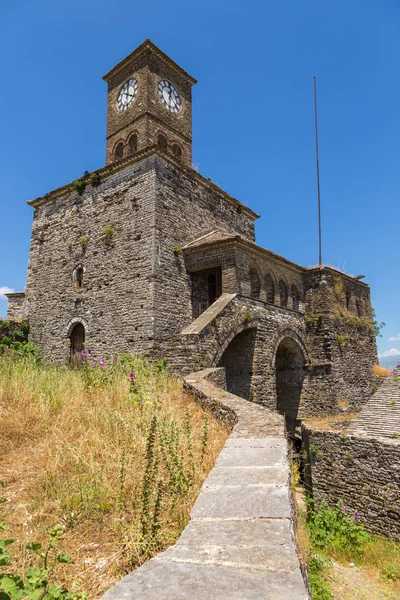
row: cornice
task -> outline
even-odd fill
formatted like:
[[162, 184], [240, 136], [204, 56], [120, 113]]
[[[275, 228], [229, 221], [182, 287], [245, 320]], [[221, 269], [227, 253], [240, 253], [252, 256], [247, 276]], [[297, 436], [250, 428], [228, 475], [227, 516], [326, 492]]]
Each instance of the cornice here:
[[171, 131], [185, 140], [189, 143], [192, 143], [192, 138], [187, 136], [173, 126], [167, 124], [163, 121], [155, 114], [148, 110], [144, 110], [136, 116], [134, 118], [131, 122], [122, 126], [114, 131], [110, 134], [106, 136], [106, 141], [108, 141], [122, 131], [126, 130], [130, 127], [135, 125], [138, 121], [144, 117], [148, 116], [159, 124], [166, 129]]
[[205, 241], [203, 244], [191, 247], [189, 246], [182, 249], [185, 254], [195, 254], [196, 252], [205, 248], [211, 248], [223, 246], [242, 246], [263, 257], [267, 257], [284, 264], [290, 268], [300, 274], [304, 274], [307, 269], [267, 249], [260, 247], [254, 242], [249, 241], [239, 234], [230, 238], [208, 242]]
[[[237, 209], [238, 208], [250, 218], [256, 220], [260, 216], [249, 208], [244, 205], [238, 200], [234, 198], [221, 189], [215, 184], [204, 177], [192, 168], [182, 164], [169, 153], [156, 146], [152, 146], [130, 156], [111, 163], [91, 173], [85, 177], [79, 178], [89, 183], [93, 175], [99, 175], [102, 177], [107, 177], [116, 173], [128, 166], [134, 164], [151, 156], [156, 155], [172, 165], [179, 171], [184, 173], [204, 187], [216, 193], [230, 203]], [[70, 192], [74, 191], [73, 181], [42, 196], [26, 203], [36, 209], [42, 206], [53, 202]]]
[[356, 282], [361, 285], [367, 288], [370, 288], [370, 285], [365, 282], [336, 268], [331, 266], [325, 265], [317, 266], [307, 267], [306, 270], [309, 273], [314, 272], [312, 271], [319, 272], [325, 270], [330, 271], [343, 277], [347, 279], [353, 283]]
[[102, 78], [107, 82], [108, 82], [127, 66], [131, 62], [139, 58], [147, 52], [151, 52], [159, 59], [166, 64], [173, 70], [179, 73], [191, 85], [197, 84], [197, 80], [191, 76], [182, 68], [163, 52], [154, 44], [152, 43], [150, 39], [147, 39], [130, 54], [121, 61]]

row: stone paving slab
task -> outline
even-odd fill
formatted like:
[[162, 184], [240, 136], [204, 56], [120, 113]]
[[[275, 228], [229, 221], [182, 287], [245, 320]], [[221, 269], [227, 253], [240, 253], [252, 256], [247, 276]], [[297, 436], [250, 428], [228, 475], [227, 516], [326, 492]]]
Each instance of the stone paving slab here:
[[284, 465], [287, 461], [287, 452], [286, 441], [278, 438], [270, 438], [278, 442], [270, 447], [259, 448], [249, 447], [224, 447], [219, 456], [216, 463], [216, 467], [238, 467], [243, 466], [247, 467], [272, 466]]
[[287, 453], [287, 444], [286, 440], [281, 438], [277, 436], [278, 437], [254, 438], [228, 438], [225, 444], [224, 448], [268, 448], [266, 449], [274, 448], [278, 448], [282, 449], [285, 457]]
[[238, 568], [247, 568], [260, 570], [264, 569], [276, 571], [286, 571], [290, 572], [298, 567], [298, 561], [293, 555], [291, 546], [278, 544], [274, 548], [254, 545], [246, 547], [236, 546], [218, 547], [220, 546], [209, 546], [200, 549], [186, 548], [179, 546], [175, 546], [168, 549], [161, 557], [165, 560], [170, 560], [176, 562], [226, 566]]
[[203, 548], [210, 546], [221, 546], [221, 547], [234, 545], [238, 546], [263, 545], [268, 546], [271, 544], [275, 545], [291, 540], [291, 528], [289, 519], [264, 519], [230, 520], [229, 519], [208, 521], [203, 519], [190, 521], [175, 546]]
[[183, 563], [167, 561], [157, 557], [153, 559], [126, 577], [116, 586], [107, 592], [103, 597], [108, 600], [213, 600], [308, 600], [299, 568], [291, 572], [260, 570], [245, 568], [233, 568], [224, 566]]
[[218, 519], [222, 518], [231, 519], [262, 518], [291, 518], [291, 508], [289, 498], [289, 491], [287, 486], [276, 487], [261, 485], [260, 486], [236, 487], [223, 487], [211, 488], [203, 491], [198, 498], [192, 510], [191, 515], [191, 519], [204, 518], [213, 518]]
[[220, 486], [239, 486], [259, 484], [274, 485], [279, 486], [288, 484], [289, 476], [287, 470], [279, 466], [273, 466], [269, 467], [255, 467], [251, 468], [245, 467], [233, 467], [229, 468], [219, 467], [215, 467], [209, 474], [203, 485], [206, 488]]

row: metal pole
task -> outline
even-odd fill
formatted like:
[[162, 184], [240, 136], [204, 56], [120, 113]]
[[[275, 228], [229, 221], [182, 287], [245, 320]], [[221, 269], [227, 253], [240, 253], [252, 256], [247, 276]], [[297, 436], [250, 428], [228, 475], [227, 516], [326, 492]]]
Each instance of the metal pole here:
[[317, 177], [318, 199], [318, 223], [319, 245], [319, 266], [322, 267], [322, 239], [321, 216], [320, 186], [319, 158], [318, 133], [317, 103], [316, 75], [313, 77], [314, 83], [314, 109], [315, 123], [316, 145], [316, 165]]

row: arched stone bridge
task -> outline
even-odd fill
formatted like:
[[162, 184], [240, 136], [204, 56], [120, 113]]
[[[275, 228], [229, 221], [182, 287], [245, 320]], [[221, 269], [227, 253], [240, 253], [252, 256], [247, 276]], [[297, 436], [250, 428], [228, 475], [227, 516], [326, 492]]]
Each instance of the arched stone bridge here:
[[175, 371], [185, 374], [201, 369], [216, 367], [225, 367], [227, 387], [230, 392], [286, 415], [288, 429], [293, 431], [301, 418], [303, 412], [307, 410], [307, 391], [312, 383], [312, 375], [308, 369], [309, 359], [306, 344], [306, 328], [303, 314], [298, 312], [267, 305], [252, 299], [242, 297], [236, 294], [223, 294], [217, 301], [181, 332], [179, 343], [171, 359], [172, 367]]

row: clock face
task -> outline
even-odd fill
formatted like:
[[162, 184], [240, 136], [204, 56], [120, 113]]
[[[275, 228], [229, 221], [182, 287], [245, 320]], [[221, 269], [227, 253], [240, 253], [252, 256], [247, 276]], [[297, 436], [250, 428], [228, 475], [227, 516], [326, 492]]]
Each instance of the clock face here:
[[160, 98], [165, 107], [172, 113], [177, 113], [181, 110], [182, 104], [181, 99], [177, 91], [173, 85], [169, 82], [163, 79], [158, 85], [158, 90]]
[[122, 111], [126, 110], [131, 106], [137, 95], [138, 83], [136, 79], [130, 79], [124, 84], [119, 92], [117, 99], [117, 106], [118, 110]]

